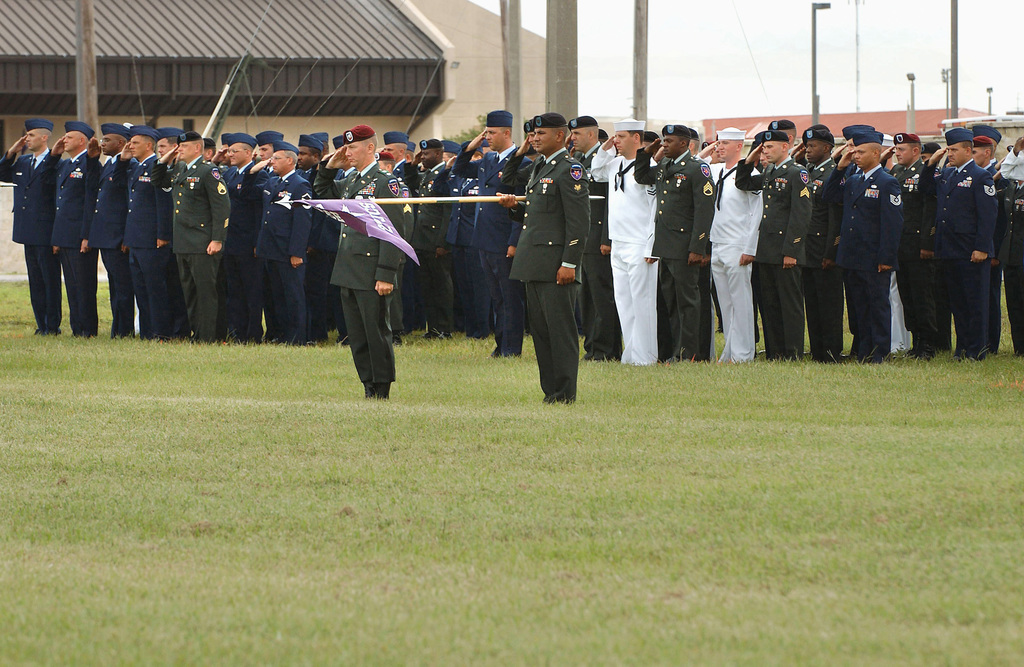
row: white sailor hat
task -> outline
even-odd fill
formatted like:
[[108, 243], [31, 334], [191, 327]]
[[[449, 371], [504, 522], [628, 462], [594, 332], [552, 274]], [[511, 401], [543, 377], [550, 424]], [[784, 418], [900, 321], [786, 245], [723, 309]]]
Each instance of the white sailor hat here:
[[746, 131], [733, 127], [729, 127], [718, 131], [717, 136], [717, 140], [744, 140], [746, 136]]
[[626, 131], [643, 132], [647, 122], [630, 118], [621, 120], [614, 123], [614, 129], [616, 132], [621, 131]]

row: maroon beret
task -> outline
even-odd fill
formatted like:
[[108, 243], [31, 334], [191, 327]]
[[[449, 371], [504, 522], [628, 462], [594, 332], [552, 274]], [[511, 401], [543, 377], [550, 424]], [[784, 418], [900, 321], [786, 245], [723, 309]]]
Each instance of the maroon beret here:
[[921, 143], [920, 137], [918, 135], [911, 133], [898, 133], [893, 137], [894, 145], [913, 143]]
[[344, 133], [345, 141], [346, 144], [366, 140], [372, 138], [375, 134], [374, 130], [367, 125], [357, 125]]

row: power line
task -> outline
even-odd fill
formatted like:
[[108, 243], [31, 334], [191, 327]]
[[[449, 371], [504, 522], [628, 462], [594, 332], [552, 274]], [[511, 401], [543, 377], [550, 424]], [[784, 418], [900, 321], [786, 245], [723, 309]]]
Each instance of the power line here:
[[745, 43], [761, 88], [766, 101], [770, 108], [771, 104], [767, 91], [760, 73], [751, 47], [743, 26], [743, 23], [735, 3], [735, 0], [732, 0], [732, 5]]

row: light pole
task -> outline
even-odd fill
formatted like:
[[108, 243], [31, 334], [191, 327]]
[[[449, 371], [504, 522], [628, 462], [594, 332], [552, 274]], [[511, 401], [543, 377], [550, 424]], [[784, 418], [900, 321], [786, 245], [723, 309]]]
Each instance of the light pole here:
[[915, 89], [915, 81], [916, 77], [914, 73], [908, 73], [906, 76], [910, 83], [910, 100], [907, 126], [907, 131], [910, 133], [916, 133]]
[[951, 69], [942, 69], [941, 73], [942, 75], [942, 81], [946, 86], [946, 106], [945, 113], [946, 119], [950, 119], [950, 75]]
[[812, 65], [812, 124], [818, 124], [819, 120], [819, 97], [817, 93], [817, 65], [816, 56], [817, 46], [816, 23], [816, 14], [819, 9], [829, 9], [831, 5], [830, 2], [814, 2], [812, 5], [812, 24], [811, 28], [812, 48], [812, 57], [811, 61]]
[[993, 112], [992, 98], [993, 88], [989, 86], [986, 90], [988, 97], [988, 115], [991, 116]]

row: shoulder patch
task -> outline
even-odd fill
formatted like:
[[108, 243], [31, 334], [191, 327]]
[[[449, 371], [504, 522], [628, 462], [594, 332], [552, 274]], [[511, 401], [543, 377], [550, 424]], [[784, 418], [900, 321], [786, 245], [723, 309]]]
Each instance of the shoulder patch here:
[[807, 171], [802, 169], [800, 171], [800, 178], [803, 183], [806, 184], [809, 182], [809, 175]]
[[219, 180], [223, 177], [222, 176], [218, 168], [216, 167], [212, 167], [211, 169], [211, 173], [214, 178], [218, 180]]
[[395, 197], [401, 196], [401, 186], [399, 180], [395, 178], [391, 178], [388, 182], [388, 186], [390, 190]]
[[572, 164], [569, 171], [571, 177], [575, 180], [581, 180], [583, 176], [583, 167], [578, 164]]
[[701, 163], [700, 168], [701, 172], [705, 178], [711, 178], [712, 174], [709, 166], [705, 163]]

